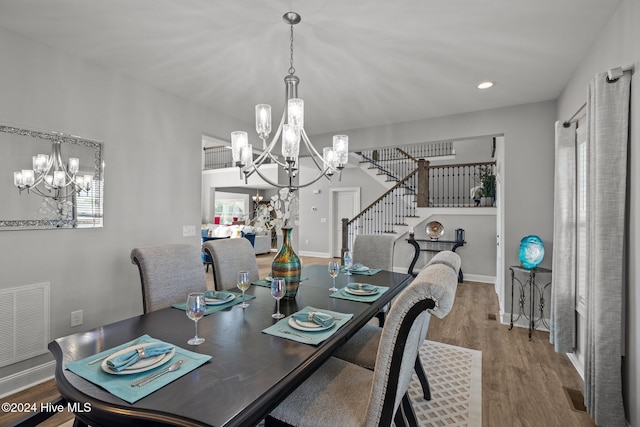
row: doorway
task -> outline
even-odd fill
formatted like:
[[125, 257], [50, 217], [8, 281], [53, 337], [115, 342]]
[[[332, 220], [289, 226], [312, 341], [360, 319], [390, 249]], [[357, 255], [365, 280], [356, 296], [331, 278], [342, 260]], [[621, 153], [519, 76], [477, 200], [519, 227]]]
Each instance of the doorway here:
[[330, 238], [330, 253], [331, 257], [341, 257], [342, 241], [342, 218], [354, 218], [360, 211], [360, 187], [352, 188], [331, 188], [331, 207], [330, 225], [331, 229]]

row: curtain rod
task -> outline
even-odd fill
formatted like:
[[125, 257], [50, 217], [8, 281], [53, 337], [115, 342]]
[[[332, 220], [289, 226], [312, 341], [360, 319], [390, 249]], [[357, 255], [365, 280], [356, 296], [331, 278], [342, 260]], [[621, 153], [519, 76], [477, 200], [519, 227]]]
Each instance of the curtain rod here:
[[[613, 68], [607, 71], [607, 76], [606, 78], [608, 83], [612, 83], [617, 81], [623, 74], [625, 72], [631, 72], [633, 75], [634, 69], [633, 65], [630, 66]], [[586, 107], [587, 103], [585, 102], [568, 120], [563, 123], [563, 126], [566, 128], [570, 127], [571, 123], [582, 111]]]

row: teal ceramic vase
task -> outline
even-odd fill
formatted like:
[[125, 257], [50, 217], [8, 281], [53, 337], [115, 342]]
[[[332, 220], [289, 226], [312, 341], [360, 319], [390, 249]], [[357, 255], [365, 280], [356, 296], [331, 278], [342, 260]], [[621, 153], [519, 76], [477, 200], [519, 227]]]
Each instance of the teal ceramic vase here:
[[291, 245], [291, 236], [292, 228], [282, 228], [283, 236], [283, 242], [282, 246], [272, 262], [272, 277], [281, 277], [285, 278], [286, 284], [286, 292], [283, 299], [288, 300], [295, 299], [299, 287], [301, 270], [301, 263], [299, 258], [294, 251]]

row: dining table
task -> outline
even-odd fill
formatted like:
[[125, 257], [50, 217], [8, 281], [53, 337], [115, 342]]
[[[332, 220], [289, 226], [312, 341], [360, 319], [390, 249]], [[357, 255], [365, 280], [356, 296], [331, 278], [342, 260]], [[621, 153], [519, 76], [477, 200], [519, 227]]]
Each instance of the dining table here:
[[[246, 291], [249, 307], [243, 309], [236, 305], [204, 316], [198, 323], [198, 335], [206, 339], [201, 345], [189, 346], [186, 341], [194, 335], [194, 322], [187, 317], [184, 310], [170, 307], [129, 318], [91, 330], [56, 339], [48, 345], [56, 361], [55, 381], [61, 395], [75, 410], [76, 423], [97, 426], [141, 426], [150, 425], [211, 426], [255, 426], [329, 357], [412, 281], [412, 275], [382, 270], [371, 275], [338, 275], [336, 283], [340, 289], [351, 283], [363, 283], [388, 288], [373, 301], [363, 302], [336, 297], [329, 289], [333, 283], [326, 265], [311, 265], [303, 268], [299, 289], [294, 300], [281, 300], [280, 311], [288, 316], [308, 307], [352, 316], [325, 340], [315, 345], [265, 333], [277, 320], [270, 317], [277, 309], [269, 287], [253, 285]], [[96, 384], [70, 371], [67, 366], [146, 335], [188, 351], [211, 357], [208, 361], [133, 403], [129, 403]], [[362, 399], [368, 399], [370, 390], [362, 390]]]

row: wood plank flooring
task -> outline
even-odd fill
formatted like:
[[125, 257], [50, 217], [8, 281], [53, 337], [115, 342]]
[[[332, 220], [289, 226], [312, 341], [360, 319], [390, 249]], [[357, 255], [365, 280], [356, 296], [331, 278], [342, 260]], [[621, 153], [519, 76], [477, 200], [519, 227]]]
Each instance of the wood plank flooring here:
[[[555, 352], [548, 341], [548, 333], [534, 330], [532, 342], [528, 340], [527, 329], [515, 327], [510, 331], [496, 320], [490, 320], [488, 315], [492, 314], [499, 318], [497, 297], [493, 285], [474, 282], [464, 282], [458, 286], [455, 303], [451, 312], [443, 319], [431, 318], [427, 339], [482, 351], [482, 372], [483, 427], [514, 427], [523, 426], [532, 427], [563, 426], [590, 427], [595, 425], [586, 413], [573, 410], [562, 386], [582, 391], [582, 381], [566, 356]], [[48, 402], [58, 396], [54, 380], [50, 380], [0, 400], [4, 402]], [[273, 254], [258, 255], [258, 262], [261, 278], [269, 273]], [[61, 413], [41, 424], [46, 427], [56, 427], [72, 418], [72, 414]], [[5, 426], [20, 419], [22, 415], [0, 413], [0, 426]], [[329, 261], [324, 258], [301, 257], [303, 265], [325, 264]], [[206, 279], [212, 284], [211, 270]]]

